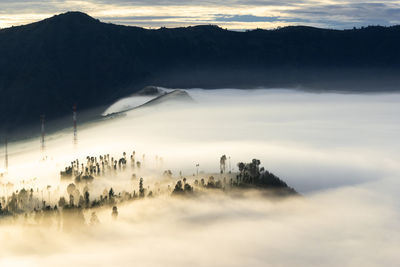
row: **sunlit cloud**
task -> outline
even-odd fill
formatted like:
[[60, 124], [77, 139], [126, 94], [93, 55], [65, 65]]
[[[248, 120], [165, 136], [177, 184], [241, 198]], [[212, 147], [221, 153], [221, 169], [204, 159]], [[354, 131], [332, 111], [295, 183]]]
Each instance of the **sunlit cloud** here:
[[234, 29], [273, 28], [289, 25], [303, 25], [333, 28], [347, 28], [372, 25], [394, 25], [399, 23], [400, 1], [383, 1], [375, 2], [331, 0], [332, 1], [316, 0], [294, 1], [289, 0], [281, 1], [272, 1], [268, 0], [250, 1], [231, 0], [225, 1], [183, 1], [173, 0], [159, 1], [101, 0], [97, 1], [89, 0], [74, 1], [70, 0], [52, 0], [36, 1], [32, 0], [24, 1], [20, 0], [12, 1], [6, 1], [0, 2], [0, 28], [29, 23], [60, 13], [72, 10], [84, 12], [103, 21], [127, 25], [135, 25], [148, 28], [171, 27], [205, 24], [215, 24], [225, 28]]

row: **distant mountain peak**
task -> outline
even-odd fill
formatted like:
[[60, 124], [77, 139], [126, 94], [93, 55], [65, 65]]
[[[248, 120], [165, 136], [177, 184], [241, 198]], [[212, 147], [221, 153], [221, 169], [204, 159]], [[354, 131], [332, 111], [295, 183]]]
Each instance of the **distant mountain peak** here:
[[86, 22], [91, 22], [91, 23], [95, 22], [99, 22], [100, 21], [92, 17], [85, 13], [78, 11], [68, 11], [68, 12], [56, 15], [46, 20], [50, 21], [54, 21], [71, 22], [81, 22], [79, 23]]
[[92, 17], [87, 14], [83, 12], [77, 11], [69, 11], [67, 12], [55, 15], [54, 17], [59, 17], [76, 18], [82, 18], [93, 19]]

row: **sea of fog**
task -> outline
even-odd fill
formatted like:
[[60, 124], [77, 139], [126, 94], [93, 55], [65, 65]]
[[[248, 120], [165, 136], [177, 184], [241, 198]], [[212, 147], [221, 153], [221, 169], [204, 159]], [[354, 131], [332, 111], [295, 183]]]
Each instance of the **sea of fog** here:
[[[272, 202], [252, 191], [236, 197], [216, 192], [198, 198], [185, 200], [172, 198], [167, 196], [133, 202], [119, 207], [119, 217], [116, 222], [110, 219], [111, 210], [105, 208], [97, 211], [102, 225], [73, 234], [42, 227], [29, 227], [16, 223], [0, 223], [0, 266], [124, 266], [128, 265], [153, 266], [397, 266], [400, 261], [398, 251], [400, 247], [400, 145], [398, 141], [400, 130], [400, 93], [364, 94], [316, 93], [288, 90], [236, 90], [230, 89], [212, 90], [192, 89], [187, 91], [196, 102], [188, 104], [171, 102], [132, 110], [122, 115], [82, 125], [78, 124], [77, 143], [73, 141], [72, 127], [46, 136], [45, 149], [40, 149], [39, 137], [9, 144], [9, 173], [2, 179], [2, 184], [12, 183], [14, 190], [23, 187], [49, 188], [57, 192], [65, 190], [60, 184], [59, 171], [77, 158], [82, 160], [88, 155], [108, 154], [120, 157], [124, 151], [129, 155], [133, 150], [144, 163], [148, 171], [141, 174], [146, 182], [156, 183], [158, 172], [168, 168], [175, 174], [181, 171], [184, 176], [193, 177], [198, 163], [200, 173], [219, 172], [219, 156], [225, 154], [229, 157], [232, 171], [237, 171], [236, 162], [261, 159], [261, 165], [285, 181], [304, 196], [300, 198]], [[118, 102], [127, 107], [142, 103], [143, 99], [128, 98]], [[10, 190], [3, 186], [0, 193]], [[118, 185], [122, 188], [128, 184], [122, 182]], [[112, 182], [102, 181], [105, 186]]]

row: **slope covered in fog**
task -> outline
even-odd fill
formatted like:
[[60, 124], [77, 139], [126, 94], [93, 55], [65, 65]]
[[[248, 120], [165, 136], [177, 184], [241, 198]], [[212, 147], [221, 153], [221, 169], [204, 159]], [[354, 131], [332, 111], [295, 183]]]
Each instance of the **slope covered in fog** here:
[[246, 87], [305, 87], [323, 89], [354, 90], [397, 90], [400, 55], [398, 50], [400, 34], [399, 27], [371, 27], [360, 29], [339, 31], [306, 27], [290, 27], [274, 30], [257, 30], [245, 32], [228, 31], [215, 26], [200, 26], [183, 28], [151, 30], [103, 23], [80, 12], [69, 12], [32, 24], [0, 30], [0, 111], [1, 127], [22, 125], [27, 122], [35, 123], [41, 114], [46, 114], [47, 118], [56, 118], [70, 113], [72, 105], [77, 104], [81, 110], [111, 103], [120, 98], [131, 94], [148, 84], [177, 88], [199, 87], [214, 88], [223, 86]]
[[167, 92], [166, 90], [160, 91], [156, 91], [156, 94], [143, 92], [144, 93], [140, 92], [129, 97], [121, 99], [114, 103], [109, 107], [106, 110], [102, 115], [110, 115], [125, 112], [137, 108], [141, 108], [163, 104], [175, 105], [178, 103], [193, 103], [195, 102], [188, 92], [183, 90], [175, 90], [169, 89]]

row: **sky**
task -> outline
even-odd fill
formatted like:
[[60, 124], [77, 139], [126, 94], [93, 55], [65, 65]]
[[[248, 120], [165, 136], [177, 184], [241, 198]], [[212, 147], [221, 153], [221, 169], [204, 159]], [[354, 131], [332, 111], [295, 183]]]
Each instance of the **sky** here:
[[81, 11], [103, 21], [118, 24], [141, 26], [146, 28], [177, 27], [205, 24], [214, 24], [224, 28], [239, 30], [262, 28], [270, 29], [290, 25], [305, 25], [319, 27], [341, 29], [373, 25], [395, 25], [400, 23], [400, 1], [394, 0], [373, 1], [359, 0], [301, 0], [297, 1], [291, 0], [227, 0], [223, 1], [211, 0], [192, 0], [186, 1], [174, 0], [41, 0], [0, 0], [0, 28], [4, 28], [34, 22], [67, 11]]

